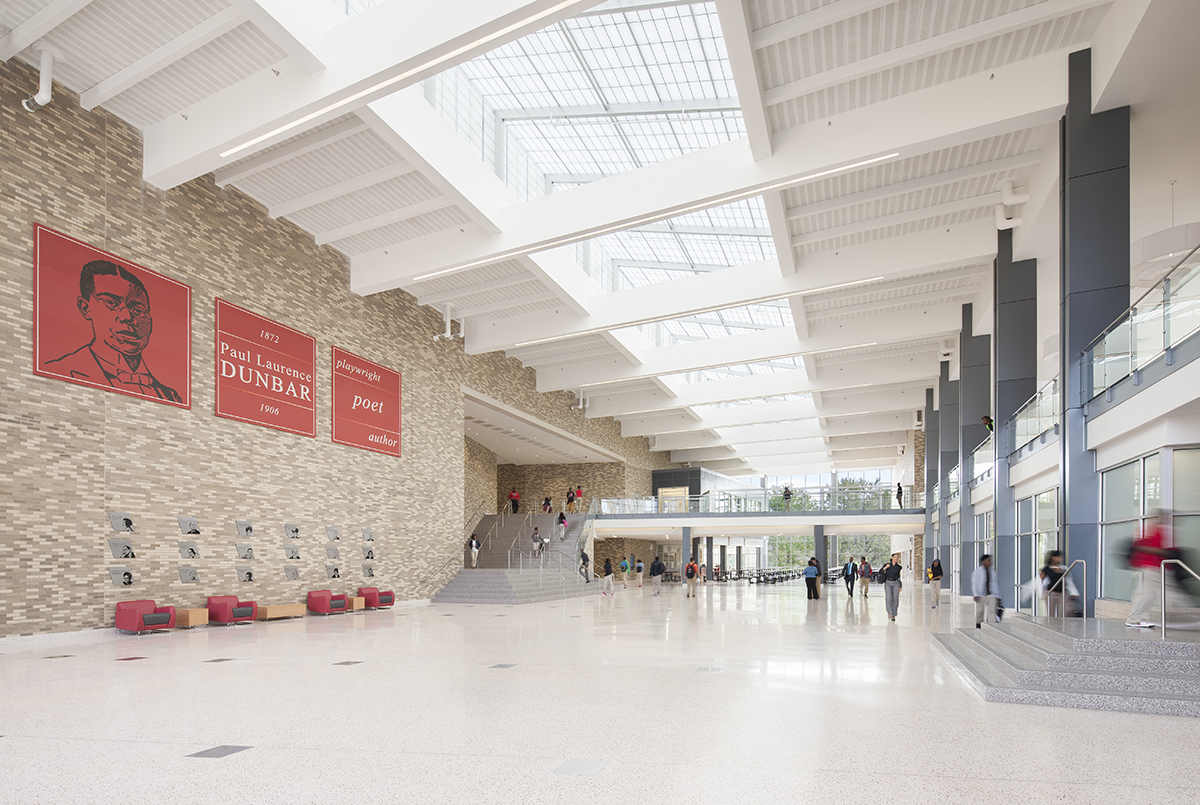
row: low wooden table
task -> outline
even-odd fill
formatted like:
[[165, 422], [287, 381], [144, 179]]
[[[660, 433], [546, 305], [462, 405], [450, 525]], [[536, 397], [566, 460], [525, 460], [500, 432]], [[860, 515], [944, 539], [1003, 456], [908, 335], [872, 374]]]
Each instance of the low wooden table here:
[[176, 609], [176, 628], [193, 628], [201, 626], [206, 626], [209, 622], [208, 610], [205, 608], [199, 608], [195, 609]]
[[306, 613], [304, 604], [287, 604], [259, 606], [257, 616], [259, 620], [269, 620], [279, 618], [287, 618], [304, 617]]
[[349, 597], [350, 607], [348, 608], [352, 611], [360, 611], [365, 609], [365, 597]]

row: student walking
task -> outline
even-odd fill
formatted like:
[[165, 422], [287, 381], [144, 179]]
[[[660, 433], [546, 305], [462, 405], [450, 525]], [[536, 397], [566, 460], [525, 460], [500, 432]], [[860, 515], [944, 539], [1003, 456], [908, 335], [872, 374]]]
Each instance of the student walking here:
[[657, 555], [652, 562], [650, 568], [650, 575], [655, 597], [661, 595], [661, 586], [663, 575], [665, 571], [665, 567]]
[[1039, 573], [1039, 577], [1042, 581], [1042, 586], [1046, 591], [1046, 597], [1048, 608], [1048, 616], [1053, 617], [1063, 615], [1065, 587], [1065, 582], [1061, 580], [1065, 574], [1064, 559], [1062, 552], [1057, 550], [1052, 550], [1047, 553], [1045, 564]]
[[557, 518], [556, 523], [559, 529], [559, 537], [560, 541], [564, 541], [568, 523], [565, 513], [560, 511]]
[[804, 575], [807, 589], [807, 600], [815, 600], [819, 599], [819, 586], [818, 588], [820, 570], [814, 558], [811, 557], [804, 571]]
[[843, 568], [843, 577], [848, 591], [848, 595], [852, 597], [854, 593], [854, 587], [858, 574], [858, 566], [851, 557], [847, 557], [847, 561]]
[[791, 491], [789, 486], [785, 486], [782, 492], [782, 495], [785, 507], [785, 510], [790, 511], [790, 507], [792, 495], [792, 491]]
[[685, 569], [685, 574], [687, 589], [687, 593], [685, 597], [696, 597], [696, 592], [697, 578], [699, 574], [699, 569], [693, 556]]
[[901, 483], [897, 483], [896, 493], [897, 508], [903, 509], [903, 487]]
[[470, 538], [469, 543], [469, 547], [471, 551], [471, 566], [474, 570], [477, 566], [478, 555], [481, 545], [476, 534], [473, 533]]
[[566, 510], [571, 513], [575, 513], [575, 495], [573, 490], [569, 488], [566, 494]]
[[871, 581], [872, 569], [866, 557], [862, 555], [859, 567], [860, 584], [862, 591], [862, 596], [866, 598]]
[[1150, 629], [1156, 625], [1148, 619], [1160, 595], [1161, 585], [1161, 561], [1165, 558], [1171, 558], [1172, 554], [1164, 549], [1164, 535], [1161, 514], [1147, 524], [1143, 536], [1134, 542], [1130, 550], [1129, 565], [1134, 584], [1130, 611], [1125, 626]]
[[642, 588], [643, 584], [644, 565], [640, 559], [636, 559], [636, 569], [638, 585], [639, 588]]
[[622, 559], [619, 565], [620, 570], [622, 575], [623, 589], [628, 589], [629, 567], [628, 560]]
[[606, 557], [602, 575], [602, 583], [601, 590], [602, 596], [608, 596], [615, 595], [613, 580], [613, 570], [611, 560]]
[[585, 583], [590, 583], [590, 579], [589, 564], [590, 560], [588, 555], [585, 551], [581, 551], [580, 558], [581, 565], [579, 571], [585, 580]]
[[931, 594], [933, 610], [938, 608], [942, 584], [943, 572], [941, 564], [939, 559], [934, 559], [930, 567], [927, 572]]
[[543, 513], [550, 513], [552, 510], [552, 506], [550, 497], [545, 497], [542, 505], [542, 509]]
[[508, 498], [511, 508], [511, 513], [516, 514], [519, 510], [520, 495], [514, 487], [510, 493], [509, 492]]
[[902, 567], [899, 562], [900, 553], [894, 553], [884, 568], [885, 607], [890, 621], [895, 621], [898, 612], [899, 596], [902, 589], [901, 575]]
[[981, 557], [979, 566], [974, 571], [972, 575], [972, 584], [975, 606], [975, 628], [980, 629], [985, 617], [994, 624], [996, 617], [999, 587], [998, 579], [995, 571], [992, 566], [992, 559], [990, 555], [986, 554]]

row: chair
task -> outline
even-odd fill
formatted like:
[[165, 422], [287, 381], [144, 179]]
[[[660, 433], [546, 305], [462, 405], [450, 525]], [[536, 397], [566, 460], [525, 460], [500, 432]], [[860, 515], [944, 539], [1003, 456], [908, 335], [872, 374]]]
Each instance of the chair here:
[[176, 612], [173, 606], [156, 607], [153, 600], [117, 602], [115, 621], [117, 630], [132, 633], [139, 633], [173, 628], [176, 623]]
[[207, 601], [210, 621], [227, 625], [239, 622], [253, 622], [257, 616], [257, 603], [252, 601], [240, 601], [237, 596], [208, 596]]
[[369, 609], [390, 608], [394, 603], [394, 593], [391, 591], [380, 592], [377, 587], [362, 587], [358, 589], [358, 596], [364, 598], [364, 606]]
[[307, 598], [307, 608], [309, 612], [327, 615], [334, 613], [343, 613], [349, 610], [350, 606], [348, 598], [345, 594], [335, 595], [329, 590], [309, 591]]

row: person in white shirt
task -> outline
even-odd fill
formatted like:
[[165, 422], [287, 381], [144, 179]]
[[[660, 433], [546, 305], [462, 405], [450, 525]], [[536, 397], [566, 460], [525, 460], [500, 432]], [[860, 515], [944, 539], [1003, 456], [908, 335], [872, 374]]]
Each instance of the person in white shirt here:
[[986, 615], [988, 621], [994, 623], [996, 619], [999, 585], [996, 572], [992, 567], [992, 557], [986, 554], [980, 558], [980, 566], [973, 571], [972, 578], [972, 586], [974, 595], [976, 628], [980, 629]]

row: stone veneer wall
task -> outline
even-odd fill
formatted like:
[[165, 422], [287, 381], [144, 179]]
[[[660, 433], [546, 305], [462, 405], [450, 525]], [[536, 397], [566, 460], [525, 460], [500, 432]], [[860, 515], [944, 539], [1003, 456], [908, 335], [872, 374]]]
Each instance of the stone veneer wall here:
[[913, 432], [914, 454], [914, 486], [915, 494], [923, 495], [925, 490], [925, 432], [922, 428]]
[[[56, 85], [54, 103], [32, 115], [18, 105], [37, 83], [37, 71], [14, 59], [0, 66], [0, 325], [0, 430], [4, 446], [4, 506], [0, 516], [0, 636], [112, 626], [116, 601], [147, 598], [178, 607], [202, 607], [208, 594], [237, 594], [264, 604], [303, 601], [308, 589], [354, 590], [363, 582], [361, 528], [374, 529], [375, 585], [394, 590], [400, 600], [427, 597], [448, 574], [425, 586], [420, 580], [461, 549], [464, 489], [463, 384], [615, 452], [642, 470], [662, 465], [667, 456], [648, 452], [646, 439], [625, 439], [612, 419], [586, 419], [567, 393], [538, 394], [533, 371], [498, 353], [468, 357], [457, 341], [432, 341], [443, 325], [439, 314], [400, 291], [361, 297], [349, 292], [349, 260], [285, 220], [272, 220], [260, 204], [206, 176], [166, 192], [143, 183], [140, 133], [104, 110], [82, 111], [76, 95]], [[192, 407], [187, 410], [32, 375], [32, 228], [35, 221], [192, 286]], [[214, 416], [214, 298], [219, 296], [317, 338], [315, 440]], [[337, 345], [403, 373], [402, 455], [399, 459], [330, 443], [330, 346]], [[135, 519], [134, 560], [111, 559], [108, 511], [127, 511]], [[284, 580], [284, 522], [301, 526], [300, 553], [300, 581]], [[200, 584], [180, 583], [178, 539], [198, 542]], [[326, 580], [326, 525], [340, 527], [341, 580]], [[254, 583], [237, 581], [235, 543], [250, 541], [256, 551]], [[128, 564], [136, 580], [132, 589], [112, 586], [106, 568]], [[185, 538], [175, 517], [197, 516], [202, 534]], [[251, 541], [236, 537], [234, 519], [250, 520], [255, 532]]]
[[585, 503], [594, 497], [607, 498], [626, 498], [626, 464], [614, 463], [599, 463], [525, 465], [503, 464], [497, 468], [497, 506], [507, 506], [507, 496], [514, 487], [521, 496], [522, 511], [527, 511], [526, 506], [538, 511], [544, 498], [549, 496], [556, 511], [564, 505], [568, 487], [582, 486]]
[[494, 452], [470, 438], [464, 437], [464, 518], [471, 516], [476, 511], [483, 515], [498, 513], [497, 492], [497, 457]]
[[597, 573], [602, 571], [605, 559], [611, 559], [614, 570], [618, 575], [616, 583], [620, 585], [619, 572], [619, 562], [632, 554], [636, 558], [642, 560], [645, 566], [644, 584], [649, 584], [649, 568], [655, 556], [656, 544], [652, 541], [628, 538], [607, 538], [596, 542], [594, 546], [595, 555], [593, 559], [594, 567]]

